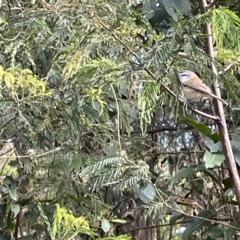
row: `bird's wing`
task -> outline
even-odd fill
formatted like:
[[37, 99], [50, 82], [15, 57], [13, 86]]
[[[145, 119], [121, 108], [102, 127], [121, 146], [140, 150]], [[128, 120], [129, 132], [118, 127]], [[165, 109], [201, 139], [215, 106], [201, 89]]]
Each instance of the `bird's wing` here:
[[183, 86], [190, 88], [199, 92], [206, 93], [211, 95], [212, 93], [211, 89], [204, 84], [203, 84], [201, 80], [201, 83], [195, 83], [197, 82], [193, 83], [191, 81], [191, 84], [185, 84], [184, 82]]
[[[194, 85], [192, 82], [191, 85], [187, 84], [183, 84], [183, 86], [184, 86], [197, 91], [203, 93], [209, 94], [212, 97], [217, 99], [221, 101], [225, 104], [228, 105], [228, 103], [214, 94], [213, 93], [209, 87], [202, 83], [203, 84], [199, 84], [195, 82]], [[200, 81], [202, 82], [201, 79]]]

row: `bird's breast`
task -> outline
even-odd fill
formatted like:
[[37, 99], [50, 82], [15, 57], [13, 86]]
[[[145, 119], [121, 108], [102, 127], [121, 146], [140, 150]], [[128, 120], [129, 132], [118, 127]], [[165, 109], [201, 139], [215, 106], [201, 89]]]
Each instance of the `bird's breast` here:
[[187, 87], [183, 87], [183, 92], [185, 96], [188, 100], [194, 101], [198, 101], [211, 98], [211, 96], [209, 94], [194, 90], [194, 89]]

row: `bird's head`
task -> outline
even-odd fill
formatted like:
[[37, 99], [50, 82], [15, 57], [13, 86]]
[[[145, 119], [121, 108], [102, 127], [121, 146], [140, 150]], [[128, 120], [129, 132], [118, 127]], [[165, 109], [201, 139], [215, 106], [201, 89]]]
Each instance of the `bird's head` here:
[[181, 82], [185, 82], [190, 80], [197, 76], [194, 72], [187, 70], [183, 70], [179, 72], [179, 77]]

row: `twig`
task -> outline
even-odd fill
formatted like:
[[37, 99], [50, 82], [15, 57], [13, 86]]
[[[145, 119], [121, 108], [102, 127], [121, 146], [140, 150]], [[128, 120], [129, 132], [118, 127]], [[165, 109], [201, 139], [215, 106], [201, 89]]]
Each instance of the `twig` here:
[[126, 197], [128, 198], [124, 199], [117, 204], [112, 210], [110, 214], [114, 213], [119, 206], [124, 202], [128, 201], [130, 198], [131, 197]]
[[0, 126], [0, 129], [4, 128], [4, 127], [10, 123], [10, 122], [14, 120], [18, 117], [19, 117], [17, 112], [16, 115], [12, 118], [7, 121], [7, 122]]
[[33, 158], [40, 157], [41, 157], [57, 151], [60, 151], [61, 149], [61, 147], [57, 147], [56, 149], [52, 150], [49, 151], [41, 154], [33, 155], [28, 155], [16, 156], [10, 157], [12, 156], [0, 156], [0, 159], [8, 158], [9, 159], [24, 158], [35, 157]]
[[190, 217], [197, 219], [203, 220], [208, 222], [212, 222], [217, 224], [222, 225], [229, 228], [234, 229], [239, 231], [240, 229], [240, 228], [237, 227], [226, 223], [224, 223], [220, 221], [215, 220], [202, 217], [197, 216], [193, 216], [190, 214], [185, 213], [187, 212], [183, 212], [177, 209], [173, 208], [169, 205], [166, 203], [165, 202], [166, 207], [167, 207], [172, 210], [176, 212], [184, 215]]
[[179, 210], [172, 207], [166, 202], [163, 199], [161, 195], [160, 190], [155, 187], [155, 189], [159, 198], [160, 198], [160, 202], [161, 200], [165, 206], [170, 209], [176, 212], [189, 217], [202, 220], [212, 223], [212, 222], [217, 224], [222, 225], [229, 228], [235, 229], [239, 231], [240, 229], [240, 228], [234, 226], [226, 223], [224, 223], [220, 221], [212, 219], [210, 219], [198, 216], [192, 216], [192, 215], [185, 212]]
[[[161, 127], [163, 128], [149, 130], [145, 133], [156, 133], [168, 131], [176, 131], [179, 129], [175, 127]], [[137, 132], [133, 132], [133, 134], [135, 133], [139, 133]]]
[[113, 92], [116, 104], [117, 110], [117, 117], [118, 125], [117, 123], [118, 138], [118, 142], [120, 150], [122, 151], [121, 142], [120, 127], [120, 111], [118, 102], [116, 94], [114, 89], [111, 83], [110, 85], [111, 87]]
[[[4, 159], [8, 158], [7, 159], [3, 165], [0, 173], [0, 177], [2, 175], [5, 167], [8, 163], [10, 160], [11, 162], [11, 156], [7, 156], [3, 157], [0, 157], [1, 158], [6, 158]], [[11, 151], [12, 150], [14, 149], [9, 149], [6, 153]], [[14, 156], [12, 157], [15, 159], [18, 157]], [[15, 153], [13, 152], [10, 154], [12, 155]]]
[[194, 150], [190, 151], [174, 151], [158, 152], [154, 152], [147, 154], [143, 154], [140, 156], [132, 159], [133, 161], [135, 160], [149, 156], [162, 155], [168, 155], [183, 154], [199, 153], [206, 153], [203, 151], [199, 150], [195, 151], [197, 150]]
[[189, 222], [191, 221], [182, 221], [184, 222], [180, 222], [165, 224], [155, 225], [153, 226], [143, 227], [127, 231], [122, 233], [122, 234], [126, 234], [132, 232], [143, 230], [153, 229], [154, 228], [158, 228], [170, 226], [174, 226], [180, 224], [184, 224]]
[[228, 65], [228, 66], [218, 73], [218, 75], [221, 75], [222, 74], [228, 70], [234, 65], [238, 63], [240, 63], [240, 61], [235, 61], [233, 62]]
[[12, 41], [16, 40], [23, 31], [23, 27], [21, 27], [21, 29], [14, 38], [10, 39], [7, 39], [0, 35], [0, 39], [1, 38], [4, 40], [9, 42]]

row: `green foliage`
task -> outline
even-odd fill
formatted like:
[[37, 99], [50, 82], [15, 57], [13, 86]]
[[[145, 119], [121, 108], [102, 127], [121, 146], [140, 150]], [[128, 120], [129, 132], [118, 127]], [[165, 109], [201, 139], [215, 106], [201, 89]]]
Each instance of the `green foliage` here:
[[[36, 76], [35, 77], [29, 69], [22, 70], [15, 68], [10, 68], [4, 71], [4, 70], [0, 65], [0, 79], [3, 85], [7, 86], [6, 87], [5, 91], [17, 102], [22, 101], [29, 101], [29, 98], [38, 97], [38, 98], [42, 98], [45, 96], [49, 96], [51, 93], [48, 91], [46, 91], [46, 82], [42, 81]], [[3, 91], [1, 95], [3, 99]], [[19, 99], [19, 94], [21, 94], [20, 98]]]
[[180, 169], [182, 170], [179, 170], [173, 178], [172, 180], [172, 184], [177, 184], [175, 183], [179, 182], [180, 179], [188, 177], [190, 175], [195, 173], [195, 169], [193, 169], [197, 166], [189, 166], [191, 167]]
[[192, 126], [200, 132], [203, 133], [203, 134], [211, 139], [216, 143], [220, 141], [220, 135], [218, 133], [214, 133], [212, 134], [207, 126], [201, 123], [199, 123], [190, 118], [184, 117], [180, 118], [186, 121]]
[[[191, 6], [189, 1], [184, 0], [178, 1], [174, 0], [166, 1], [168, 0], [164, 0], [162, 1], [165, 8], [169, 15], [176, 21], [178, 20], [178, 18], [175, 11], [173, 10], [176, 10], [180, 11], [182, 15], [190, 16], [191, 14]], [[177, 8], [175, 9], [174, 8], [175, 6]]]
[[[204, 225], [206, 226], [210, 226], [210, 221], [206, 221], [202, 219], [194, 219], [188, 226], [185, 230], [182, 236], [182, 239], [188, 239], [191, 235], [193, 233], [197, 230]], [[215, 211], [211, 210], [205, 210], [207, 211], [200, 212], [198, 216], [206, 219], [210, 219], [216, 214]]]
[[206, 150], [206, 151], [203, 158], [204, 162], [205, 162], [206, 168], [212, 168], [216, 166], [220, 166], [223, 162], [225, 158], [223, 154], [218, 153], [213, 154]]
[[[239, 49], [239, 12], [217, 7], [206, 14], [195, 14], [200, 8], [187, 0], [175, 1], [161, 1], [162, 5], [156, 6], [155, 1], [54, 1], [29, 1], [1, 1], [0, 72], [1, 85], [0, 124], [1, 136], [0, 165], [1, 169], [0, 234], [5, 231], [8, 237], [36, 239], [133, 239], [148, 239], [149, 233], [156, 239], [180, 239], [176, 232], [182, 227], [186, 227], [184, 234], [185, 238], [198, 237], [203, 239], [207, 236], [214, 238], [219, 228], [220, 236], [234, 236], [235, 230], [230, 232], [231, 226], [222, 227], [222, 216], [227, 216], [229, 224], [239, 225], [232, 187], [228, 182], [229, 178], [225, 171], [218, 168], [222, 163], [222, 150], [218, 144], [220, 138], [211, 121], [186, 110], [179, 102], [178, 98], [183, 98], [177, 72], [181, 69], [197, 70], [207, 85], [211, 83], [212, 72], [208, 68], [209, 56], [204, 52], [206, 37], [201, 30], [202, 24], [211, 19], [213, 26], [213, 33], [216, 43], [216, 64], [221, 73], [219, 80], [224, 89], [224, 97], [237, 102], [239, 87], [237, 63], [228, 71], [221, 65], [237, 61]], [[226, 112], [232, 137], [232, 145], [239, 164], [239, 142], [237, 130], [238, 118], [236, 109], [233, 114]], [[211, 220], [213, 216], [217, 219], [214, 227], [205, 218]], [[210, 107], [206, 102], [201, 110], [210, 112]], [[193, 214], [204, 218], [194, 220]], [[231, 217], [224, 209], [231, 209]], [[204, 135], [214, 141], [206, 141]], [[16, 220], [22, 215], [20, 223]], [[176, 94], [176, 99], [169, 90]]]
[[221, 8], [216, 8], [210, 12], [209, 13], [211, 17], [212, 27], [213, 33], [213, 37], [216, 44], [217, 50], [220, 54], [224, 54], [224, 51], [228, 50], [234, 52], [234, 55], [238, 57], [240, 49], [239, 47], [240, 43], [240, 40], [238, 32], [240, 25], [240, 19], [238, 15], [234, 12], [227, 8], [223, 7]]
[[95, 235], [94, 231], [91, 230], [88, 223], [84, 217], [80, 217], [76, 218], [71, 214], [69, 214], [65, 208], [61, 208], [57, 203], [56, 205], [56, 210], [54, 214], [54, 217], [51, 231], [50, 233], [51, 239], [68, 239], [70, 240], [75, 238], [79, 233], [83, 233], [88, 235], [93, 236]]

